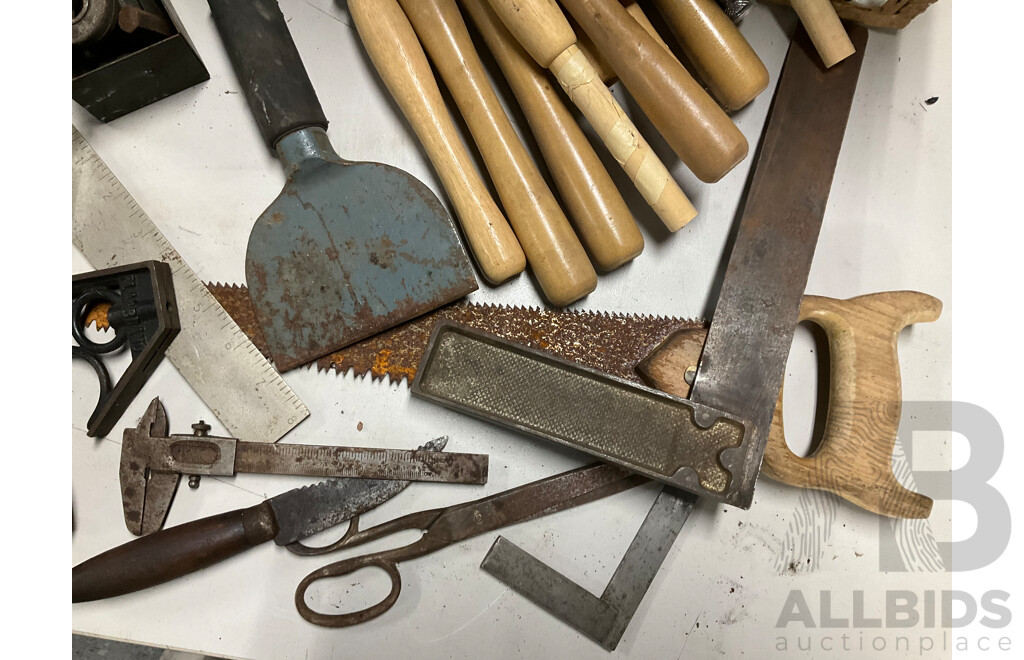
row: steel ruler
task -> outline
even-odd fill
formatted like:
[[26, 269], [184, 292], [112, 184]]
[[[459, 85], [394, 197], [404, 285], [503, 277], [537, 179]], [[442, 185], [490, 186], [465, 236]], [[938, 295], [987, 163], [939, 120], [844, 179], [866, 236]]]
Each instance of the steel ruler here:
[[78, 131], [73, 127], [72, 215], [73, 221], [73, 242], [96, 269], [101, 269], [150, 259], [167, 262], [171, 268], [182, 330], [166, 351], [166, 356], [216, 416], [234, 436], [257, 442], [275, 442], [309, 415], [308, 409], [221, 306], [175, 249]]

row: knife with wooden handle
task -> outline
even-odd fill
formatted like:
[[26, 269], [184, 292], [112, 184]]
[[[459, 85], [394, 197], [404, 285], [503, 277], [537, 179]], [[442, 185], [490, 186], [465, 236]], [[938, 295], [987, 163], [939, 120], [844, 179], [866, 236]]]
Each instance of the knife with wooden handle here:
[[363, 44], [381, 78], [419, 138], [443, 184], [454, 207], [470, 249], [483, 276], [492, 284], [498, 284], [523, 271], [526, 264], [525, 256], [513, 231], [495, 203], [465, 150], [445, 106], [425, 55], [407, 18], [394, 0], [349, 0], [348, 7]]
[[597, 284], [597, 276], [581, 243], [505, 113], [492, 87], [454, 0], [398, 0], [430, 58], [453, 97], [483, 158], [510, 222], [526, 255], [527, 261], [546, 298], [555, 306], [565, 306], [592, 292]]
[[735, 111], [745, 106], [764, 90], [769, 82], [769, 74], [762, 61], [736, 26], [714, 0], [652, 0], [682, 46], [683, 51], [713, 95], [727, 111]]
[[654, 125], [680, 158], [701, 181], [715, 183], [747, 156], [748, 145], [744, 136], [724, 111], [674, 57], [635, 20], [617, 0], [562, 0], [562, 4], [572, 15], [607, 60], [622, 82]]
[[523, 50], [487, 4], [474, 0], [463, 0], [462, 7], [469, 15], [496, 60], [520, 105], [578, 233], [596, 266], [605, 271], [615, 269], [639, 255], [644, 248], [644, 240], [629, 209], [590, 143], [572, 115], [549, 76]]
[[576, 36], [554, 0], [488, 0], [492, 8], [512, 34], [540, 66], [551, 70], [565, 91], [590, 122], [615, 159], [670, 231], [678, 230], [696, 216], [696, 210], [662, 163], [599, 78], [592, 65], [576, 45]]
[[[314, 485], [293, 489], [248, 508], [235, 510], [161, 530], [109, 550], [83, 562], [72, 569], [72, 603], [85, 602], [118, 596], [154, 586], [205, 568], [270, 540], [279, 545], [288, 546], [340, 523], [354, 518], [395, 496], [410, 485], [409, 480], [328, 479]], [[448, 438], [439, 438], [422, 445], [418, 450], [443, 451]]]

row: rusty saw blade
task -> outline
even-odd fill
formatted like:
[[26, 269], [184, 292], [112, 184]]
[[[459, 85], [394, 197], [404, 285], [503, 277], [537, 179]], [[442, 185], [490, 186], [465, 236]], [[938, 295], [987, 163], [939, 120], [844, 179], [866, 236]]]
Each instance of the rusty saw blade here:
[[[430, 334], [439, 320], [453, 321], [597, 370], [635, 382], [643, 382], [635, 371], [636, 365], [676, 331], [706, 328], [703, 321], [660, 316], [628, 315], [592, 311], [550, 310], [525, 307], [457, 302], [349, 346], [306, 366], [316, 365], [319, 370], [353, 371], [356, 376], [369, 374], [375, 379], [412, 380], [426, 348]], [[237, 285], [207, 284], [218, 301], [264, 355], [269, 356], [269, 349], [256, 321], [246, 287]], [[101, 329], [105, 324], [104, 310], [94, 310], [92, 318]]]

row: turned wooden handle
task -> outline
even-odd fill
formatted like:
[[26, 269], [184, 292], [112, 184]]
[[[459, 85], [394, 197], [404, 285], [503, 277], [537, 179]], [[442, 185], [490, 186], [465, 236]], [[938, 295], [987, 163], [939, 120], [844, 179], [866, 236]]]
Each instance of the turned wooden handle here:
[[277, 525], [270, 503], [264, 502], [259, 505], [206, 518], [156, 532], [109, 550], [72, 568], [72, 603], [85, 602], [122, 595], [160, 584], [209, 566], [254, 546], [270, 540], [277, 534]]
[[509, 30], [537, 63], [553, 72], [563, 89], [588, 120], [616, 160], [668, 229], [675, 232], [696, 216], [696, 210], [599, 78], [592, 65], [575, 44], [575, 35], [557, 5], [551, 0], [487, 0]]
[[[901, 390], [897, 346], [898, 335], [908, 324], [935, 321], [941, 312], [941, 302], [930, 295], [910, 291], [897, 291], [872, 294], [844, 300], [813, 296], [803, 297], [799, 319], [820, 325], [828, 336], [831, 366], [828, 413], [822, 437], [813, 456], [797, 457], [787, 446], [784, 433], [782, 394], [780, 390], [762, 466], [762, 474], [794, 486], [830, 491], [867, 510], [894, 518], [928, 518], [933, 500], [903, 487], [892, 473], [891, 461], [901, 414]], [[695, 369], [707, 331], [684, 331], [671, 336], [636, 368], [648, 384], [683, 398], [690, 394], [685, 372]]]
[[826, 67], [829, 68], [853, 54], [855, 49], [840, 20], [830, 0], [790, 0], [790, 4], [796, 12]]
[[462, 7], [469, 14], [501, 69], [523, 111], [576, 229], [595, 264], [604, 271], [614, 269], [638, 256], [643, 250], [644, 240], [632, 215], [602, 163], [546, 73], [523, 50], [486, 3], [475, 0], [463, 0]]
[[744, 136], [724, 111], [666, 48], [649, 34], [621, 5], [618, 0], [562, 0], [563, 5], [592, 40], [647, 116], [676, 153], [698, 178], [709, 183], [718, 181], [748, 155], [748, 145]]
[[685, 54], [719, 103], [728, 111], [735, 111], [745, 106], [768, 87], [769, 75], [764, 64], [736, 26], [714, 0], [654, 0], [655, 5], [680, 43]]
[[525, 270], [526, 259], [515, 235], [495, 203], [465, 150], [445, 106], [425, 55], [408, 20], [395, 0], [349, 0], [348, 7], [363, 44], [383, 82], [409, 122], [427, 153], [451, 200], [472, 253], [484, 278], [493, 285], [499, 283]]
[[398, 0], [401, 6], [455, 101], [483, 158], [509, 220], [526, 255], [526, 259], [546, 298], [555, 306], [564, 306], [581, 298], [595, 289], [597, 282], [596, 272], [573, 229], [508, 119], [492, 87], [454, 0]]
[[[577, 37], [577, 45], [591, 62], [605, 84], [610, 85], [618, 80], [616, 73], [589, 37], [586, 32], [581, 30], [578, 25], [574, 25], [572, 17], [566, 16]], [[628, 13], [674, 58], [675, 56], [671, 49], [654, 27], [638, 3], [634, 0], [622, 0], [621, 3]]]

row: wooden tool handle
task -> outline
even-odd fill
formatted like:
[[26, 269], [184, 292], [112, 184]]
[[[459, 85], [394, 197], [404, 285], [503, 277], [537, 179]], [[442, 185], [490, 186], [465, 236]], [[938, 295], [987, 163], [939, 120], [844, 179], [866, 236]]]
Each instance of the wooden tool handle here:
[[700, 180], [711, 183], [717, 181], [730, 171], [747, 155], [748, 145], [744, 136], [720, 107], [673, 56], [636, 21], [617, 0], [561, 0], [563, 4], [593, 41], [640, 106], [675, 152]]
[[[617, 75], [586, 33], [580, 29], [578, 25], [573, 25], [572, 16], [566, 17], [576, 33], [577, 45], [580, 49], [591, 62], [605, 84], [610, 85], [618, 80]], [[674, 54], [651, 23], [636, 0], [621, 0], [622, 5], [634, 20], [675, 58]]]
[[853, 54], [855, 49], [840, 20], [830, 0], [790, 0], [791, 5], [798, 15], [826, 67], [829, 68]]
[[696, 216], [696, 210], [604, 85], [600, 80], [591, 64], [575, 44], [575, 35], [554, 0], [487, 0], [506, 27], [539, 65], [550, 69], [555, 75], [563, 89], [587, 118], [614, 157], [669, 230], [676, 231]]
[[781, 405], [777, 406], [763, 465], [764, 473], [777, 480], [796, 486], [831, 491], [869, 511], [897, 518], [928, 518], [932, 507], [932, 499], [902, 487], [892, 472], [891, 461], [901, 415], [901, 388], [897, 346], [898, 335], [906, 326], [914, 323], [935, 321], [941, 313], [942, 302], [931, 296], [913, 291], [895, 291], [862, 296], [847, 300], [805, 295], [801, 306], [800, 320], [813, 322], [823, 328], [828, 338], [831, 366], [828, 413], [823, 436], [813, 456], [799, 457], [790, 451], [785, 440]]
[[637, 256], [643, 251], [644, 240], [626, 204], [593, 148], [547, 75], [519, 45], [487, 4], [476, 0], [464, 0], [462, 6], [470, 16], [499, 65], [523, 111], [576, 228], [594, 263], [602, 270], [613, 270]]
[[[941, 311], [941, 301], [925, 294], [906, 290], [867, 295], [845, 300], [805, 295], [800, 310], [800, 321], [812, 321], [824, 329], [829, 339], [831, 370], [828, 410], [824, 432], [812, 457], [797, 457], [786, 445], [780, 391], [761, 470], [765, 475], [793, 486], [830, 491], [867, 510], [895, 518], [928, 518], [932, 507], [932, 499], [904, 488], [893, 475], [891, 461], [901, 413], [900, 371], [896, 345], [900, 330], [912, 323], [936, 321]], [[683, 331], [671, 336], [637, 367], [638, 372], [653, 386], [683, 398], [690, 396], [686, 373], [695, 369], [707, 331]]]
[[670, 231], [677, 231], [695, 217], [698, 212], [670, 175], [666, 168], [598, 77], [592, 66], [580, 50], [574, 44], [552, 62], [551, 69], [562, 88], [591, 124], [603, 142], [651, 207]]
[[508, 119], [492, 87], [454, 0], [398, 0], [416, 33], [457, 104], [479, 149], [530, 267], [546, 298], [555, 306], [564, 306], [592, 292], [598, 283], [596, 273], [573, 229]]
[[425, 55], [408, 20], [395, 0], [349, 0], [348, 7], [363, 44], [377, 71], [423, 145], [451, 200], [472, 253], [485, 279], [493, 285], [522, 272], [526, 264], [525, 256], [511, 228], [495, 204], [464, 148], [445, 106]]
[[766, 88], [769, 82], [769, 74], [761, 60], [736, 26], [714, 0], [654, 0], [655, 5], [679, 41], [685, 54], [719, 103], [728, 111], [735, 111], [745, 106]]
[[265, 502], [254, 507], [234, 511], [203, 519], [154, 533], [112, 549], [82, 563], [72, 569], [72, 603], [97, 600], [125, 594], [151, 587], [209, 566], [256, 545], [269, 541], [277, 534], [277, 526], [270, 504]]

